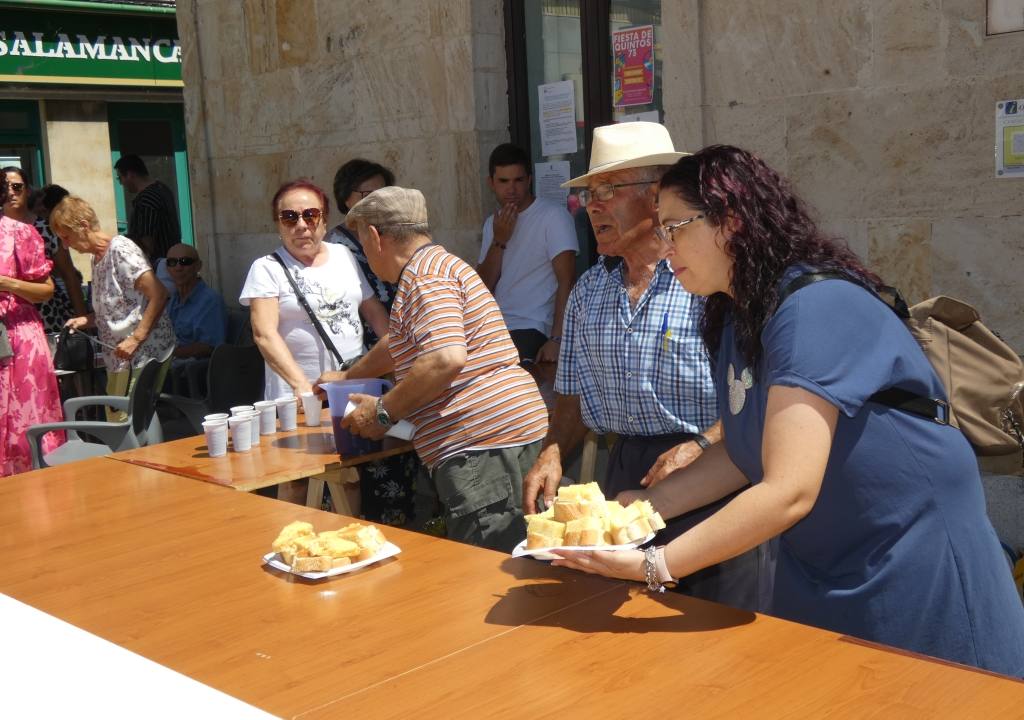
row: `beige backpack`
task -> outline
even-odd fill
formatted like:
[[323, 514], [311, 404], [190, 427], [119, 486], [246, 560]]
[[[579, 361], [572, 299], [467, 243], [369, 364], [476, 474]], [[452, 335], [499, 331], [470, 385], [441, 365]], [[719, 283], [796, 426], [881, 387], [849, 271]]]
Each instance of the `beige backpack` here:
[[[1024, 365], [1017, 353], [981, 322], [978, 312], [971, 305], [947, 296], [933, 297], [909, 308], [897, 290], [885, 286], [877, 294], [904, 322], [921, 347], [947, 391], [949, 403], [916, 395], [896, 388], [883, 390], [871, 396], [870, 400], [960, 428], [978, 455], [994, 456], [1021, 452], [1024, 463]], [[827, 279], [851, 280], [848, 276], [832, 271], [808, 273], [797, 277], [781, 290], [779, 304], [788, 295], [811, 283]]]

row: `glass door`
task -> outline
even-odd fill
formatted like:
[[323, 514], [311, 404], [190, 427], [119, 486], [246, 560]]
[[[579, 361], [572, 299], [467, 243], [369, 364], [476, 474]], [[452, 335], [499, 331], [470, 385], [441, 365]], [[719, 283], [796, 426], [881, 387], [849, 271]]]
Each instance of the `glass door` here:
[[[173, 191], [178, 210], [183, 242], [194, 245], [191, 215], [191, 205], [184, 130], [183, 109], [181, 105], [165, 103], [130, 104], [126, 103], [110, 103], [108, 107], [112, 162], [111, 167], [122, 155], [137, 154], [146, 165], [151, 178], [161, 181]], [[117, 180], [115, 172], [113, 179], [115, 191], [118, 231], [122, 233], [127, 230], [128, 211], [134, 196], [126, 191]]]
[[38, 102], [33, 100], [24, 101], [0, 100], [0, 166], [16, 165], [21, 167], [34, 187], [41, 187], [44, 183], [45, 177], [43, 159]]
[[[568, 163], [568, 178], [586, 173], [594, 127], [631, 120], [662, 121], [661, 0], [505, 0], [507, 66], [509, 75], [510, 131], [512, 141], [528, 149], [534, 162], [535, 193], [541, 195], [537, 167], [551, 168], [551, 164]], [[577, 265], [581, 273], [598, 260], [590, 224], [574, 193], [566, 198], [567, 207], [574, 216], [581, 249]], [[545, 91], [563, 98], [571, 85], [575, 143], [566, 130], [565, 103], [546, 102]], [[553, 129], [558, 142], [552, 142]]]

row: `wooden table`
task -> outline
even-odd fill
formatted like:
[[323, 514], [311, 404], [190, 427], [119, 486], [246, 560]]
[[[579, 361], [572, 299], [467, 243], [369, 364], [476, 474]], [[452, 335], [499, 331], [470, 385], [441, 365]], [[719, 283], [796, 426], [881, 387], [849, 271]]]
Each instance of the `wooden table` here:
[[385, 532], [403, 551], [400, 556], [354, 574], [312, 583], [260, 566], [260, 558], [285, 522], [305, 518], [322, 530], [343, 523], [337, 516], [249, 494], [223, 492], [214, 486], [104, 457], [6, 478], [0, 484], [0, 550], [6, 559], [0, 592], [275, 715], [301, 718], [378, 717], [631, 717], [658, 714], [673, 717], [989, 718], [1019, 717], [1024, 706], [1024, 683], [860, 643], [828, 632], [672, 594], [650, 596], [631, 584], [605, 580], [439, 539], [391, 529]]
[[323, 409], [320, 427], [307, 427], [302, 424], [294, 431], [280, 431], [273, 435], [261, 436], [260, 443], [247, 452], [238, 453], [230, 451], [224, 456], [214, 458], [209, 455], [204, 435], [199, 435], [112, 454], [111, 458], [134, 465], [216, 484], [247, 492], [302, 478], [316, 478], [311, 484], [308, 504], [318, 508], [325, 481], [329, 487], [340, 512], [346, 512], [344, 484], [359, 482], [355, 467], [367, 462], [411, 451], [411, 443], [386, 438], [386, 450], [343, 459], [336, 449], [329, 410]]
[[[104, 457], [5, 478], [0, 484], [0, 553], [9, 560], [0, 578], [0, 592], [274, 714], [294, 716], [491, 639], [614, 588], [619, 584], [428, 536], [385, 528], [386, 536], [403, 550], [402, 555], [361, 571], [324, 582], [309, 582], [266, 568], [260, 562], [281, 527], [294, 520], [310, 520], [319, 530], [339, 527], [349, 519], [247, 493], [227, 493], [215, 486]], [[496, 602], [511, 592], [517, 600], [494, 615]]]

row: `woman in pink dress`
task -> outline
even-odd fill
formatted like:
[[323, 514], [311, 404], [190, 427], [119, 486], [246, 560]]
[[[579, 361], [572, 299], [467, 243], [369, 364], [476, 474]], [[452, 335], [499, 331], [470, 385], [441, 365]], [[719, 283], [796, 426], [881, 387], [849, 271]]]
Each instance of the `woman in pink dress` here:
[[[2, 216], [0, 220], [0, 319], [5, 327], [10, 347], [9, 356], [0, 343], [0, 477], [31, 470], [31, 457], [25, 431], [30, 425], [64, 420], [57, 383], [41, 319], [34, 304], [44, 302], [53, 295], [54, 285], [50, 277], [52, 262], [45, 257], [43, 240], [33, 226]], [[51, 452], [64, 442], [64, 432], [46, 434], [43, 443], [43, 453]], [[0, 178], [0, 198], [7, 199], [9, 192], [6, 174]]]

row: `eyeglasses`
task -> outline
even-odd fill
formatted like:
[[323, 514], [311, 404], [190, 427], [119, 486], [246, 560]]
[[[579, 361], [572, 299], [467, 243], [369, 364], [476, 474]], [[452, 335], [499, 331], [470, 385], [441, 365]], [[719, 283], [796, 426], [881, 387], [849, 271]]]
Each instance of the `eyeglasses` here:
[[604, 183], [592, 189], [586, 188], [579, 190], [578, 197], [581, 206], [585, 207], [595, 199], [604, 202], [612, 199], [615, 193], [615, 188], [642, 185], [649, 185], [658, 181], [641, 181], [643, 182], [622, 183], [614, 184]]
[[655, 227], [655, 232], [659, 239], [670, 245], [674, 242], [673, 232], [679, 228], [701, 219], [705, 219], [705, 214], [699, 214], [692, 217], [670, 224], [660, 225]]
[[12, 182], [7, 184], [11, 192], [20, 193], [24, 189], [25, 185], [24, 183], [16, 182]]
[[169, 269], [179, 265], [186, 267], [193, 265], [197, 260], [196, 258], [188, 257], [174, 258], [168, 257], [166, 260], [166, 265]]
[[300, 212], [293, 210], [283, 210], [279, 212], [278, 217], [281, 223], [287, 227], [292, 227], [296, 225], [300, 217], [304, 220], [307, 225], [315, 227], [319, 222], [323, 212], [318, 208], [306, 208]]

